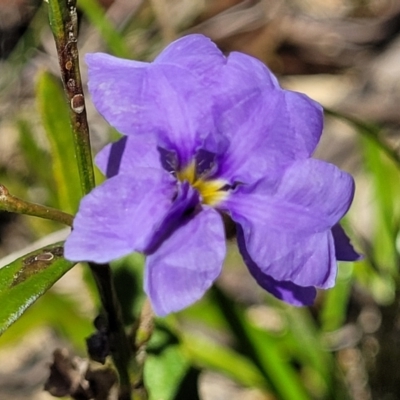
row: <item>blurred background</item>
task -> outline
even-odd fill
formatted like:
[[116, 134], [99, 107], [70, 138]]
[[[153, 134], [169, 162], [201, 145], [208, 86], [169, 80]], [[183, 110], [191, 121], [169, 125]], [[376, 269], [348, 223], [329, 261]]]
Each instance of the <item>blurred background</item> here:
[[[306, 93], [326, 108], [325, 132], [315, 156], [334, 163], [353, 174], [357, 183], [355, 201], [343, 224], [357, 250], [365, 256], [361, 262], [340, 264], [336, 288], [319, 294], [314, 307], [298, 309], [283, 304], [261, 290], [246, 271], [233, 240], [229, 245], [229, 253], [224, 271], [215, 288], [201, 301], [183, 312], [159, 321], [150, 346], [145, 375], [148, 386], [153, 388], [153, 400], [227, 400], [317, 399], [400, 400], [400, 295], [400, 240], [399, 130], [400, 121], [400, 0], [78, 0], [80, 57], [88, 52], [103, 51], [122, 57], [150, 61], [170, 42], [187, 33], [202, 33], [214, 40], [223, 52], [240, 51], [261, 59], [277, 74], [283, 87]], [[54, 42], [48, 23], [46, 3], [39, 0], [0, 0], [0, 180], [15, 196], [75, 213], [80, 195], [72, 142], [69, 136], [68, 108], [63, 99]], [[66, 348], [78, 365], [85, 356], [85, 340], [92, 332], [98, 301], [93, 294], [93, 284], [83, 267], [78, 266], [68, 273], [0, 338], [0, 396], [1, 400], [22, 399], [46, 400], [54, 398], [43, 390], [55, 348]], [[0, 265], [6, 265], [34, 242], [52, 243], [65, 237], [68, 231], [57, 223], [0, 212]], [[141, 276], [143, 260], [137, 254], [116, 262], [113, 267], [127, 325], [133, 323], [143, 301]], [[87, 106], [94, 155], [104, 144], [119, 137], [96, 112], [87, 96]], [[81, 62], [82, 77], [86, 83], [86, 66]]]

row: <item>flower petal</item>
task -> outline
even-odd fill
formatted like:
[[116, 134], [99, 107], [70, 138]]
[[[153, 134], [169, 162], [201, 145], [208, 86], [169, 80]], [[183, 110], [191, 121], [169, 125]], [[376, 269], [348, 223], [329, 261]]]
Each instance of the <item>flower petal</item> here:
[[241, 182], [252, 183], [264, 176], [271, 169], [286, 165], [289, 160], [293, 160], [292, 151], [294, 142], [290, 128], [281, 135], [274, 137], [275, 116], [280, 114], [283, 98], [278, 91], [270, 92], [266, 101], [266, 94], [255, 91], [248, 94], [239, 100], [227, 111], [220, 113], [221, 117], [217, 121], [217, 129], [225, 135], [228, 146], [225, 152], [221, 154], [217, 160], [218, 168], [216, 175], [219, 179], [224, 179], [232, 183], [236, 181]]
[[172, 234], [177, 229], [181, 226], [183, 220], [185, 220], [189, 214], [193, 213], [196, 208], [200, 203], [200, 199], [198, 191], [191, 186], [188, 182], [179, 183], [177, 185], [177, 191], [174, 197], [174, 201], [164, 218], [161, 224], [157, 228], [152, 238], [144, 249], [144, 253], [149, 254], [155, 252], [162, 242]]
[[[284, 91], [286, 109], [282, 111], [282, 115], [275, 127], [276, 135], [282, 134], [289, 127], [293, 132], [293, 138], [296, 144], [295, 146], [299, 158], [311, 156], [317, 145], [321, 136], [323, 128], [323, 109], [321, 105], [310, 98], [305, 94], [287, 90]], [[284, 121], [284, 117], [289, 120]]]
[[316, 296], [316, 289], [313, 287], [304, 287], [296, 285], [289, 281], [277, 281], [264, 273], [254, 262], [248, 253], [243, 239], [243, 232], [239, 226], [238, 233], [238, 242], [239, 248], [245, 262], [248, 267], [250, 272], [260, 286], [281, 300], [286, 302], [295, 306], [304, 306], [313, 304]]
[[333, 238], [330, 231], [320, 232], [309, 236], [284, 233], [252, 226], [241, 223], [242, 235], [238, 237], [239, 248], [246, 251], [242, 254], [245, 259], [247, 253], [261, 272], [277, 281], [288, 281], [298, 286], [307, 287], [313, 286], [326, 289], [334, 285], [337, 270]]
[[[193, 156], [205, 136], [209, 135], [213, 127], [213, 121], [211, 113], [211, 98], [210, 87], [214, 82], [215, 71], [226, 62], [225, 58], [210, 40], [200, 35], [195, 35], [184, 38], [173, 43], [152, 63], [146, 63], [120, 59], [101, 53], [89, 54], [85, 57], [89, 68], [89, 90], [96, 108], [112, 126], [125, 135], [146, 134], [156, 135], [159, 145], [178, 154], [181, 164], [186, 165]], [[185, 51], [190, 48], [190, 52], [185, 55]]]
[[162, 316], [172, 312], [180, 310], [200, 299], [220, 273], [225, 255], [225, 240], [223, 224], [220, 215], [214, 210], [210, 208], [205, 208], [193, 217], [187, 220], [178, 228], [159, 246], [155, 252], [147, 256], [145, 274], [145, 292], [149, 297], [156, 314]]
[[161, 169], [160, 153], [157, 149], [157, 144], [153, 136], [140, 136], [124, 137], [116, 142], [108, 144], [98, 153], [95, 160], [97, 165], [103, 173], [109, 178], [120, 173], [125, 174], [136, 174], [137, 168], [152, 168]]
[[215, 84], [215, 74], [219, 67], [226, 64], [226, 58], [214, 43], [208, 38], [200, 34], [192, 34], [178, 39], [164, 49], [160, 55], [155, 60], [156, 64], [183, 66], [197, 75], [202, 77], [203, 83], [207, 84], [209, 78], [210, 80], [209, 85]]
[[265, 179], [261, 180], [255, 185], [241, 185], [219, 206], [228, 211], [236, 222], [241, 223], [245, 220], [251, 225], [264, 229], [271, 229], [279, 232], [312, 234], [330, 229], [340, 220], [347, 211], [351, 203], [354, 192], [354, 183], [352, 177], [331, 164], [313, 159], [309, 159], [295, 162], [280, 175], [280, 171], [273, 170]]
[[279, 299], [294, 306], [309, 306], [313, 304], [316, 296], [316, 289], [313, 287], [304, 287], [296, 285], [289, 281], [278, 282], [273, 279], [264, 275], [266, 278], [257, 280], [259, 285]]
[[70, 260], [77, 261], [91, 261], [99, 263], [105, 263], [135, 251], [142, 251], [152, 238], [155, 230], [160, 224], [171, 208], [172, 200], [176, 192], [176, 180], [163, 170], [148, 169], [142, 168], [137, 171], [136, 177], [125, 175], [118, 175], [108, 180], [94, 190], [83, 199], [74, 222], [74, 228], [65, 245], [65, 257]]
[[356, 261], [362, 259], [362, 256], [355, 251], [349, 239], [344, 230], [340, 225], [341, 224], [337, 224], [332, 228], [332, 232], [334, 240], [337, 260], [342, 261]]
[[255, 92], [270, 91], [280, 88], [278, 80], [265, 64], [253, 57], [239, 52], [231, 52], [227, 58], [226, 64], [221, 73], [221, 88], [216, 94], [218, 102], [222, 101], [226, 103], [229, 108], [242, 98], [243, 94]]
[[[234, 54], [228, 57], [228, 65], [224, 68], [219, 88], [222, 95], [215, 100], [214, 112], [216, 116], [218, 130], [224, 134], [230, 143], [227, 153], [219, 162], [220, 166], [219, 174], [221, 178], [251, 183], [263, 176], [267, 172], [271, 165], [281, 166], [298, 159], [308, 158], [314, 150], [320, 138], [323, 125], [323, 113], [320, 105], [302, 94], [281, 89], [276, 80], [266, 67], [259, 61], [243, 54]], [[251, 62], [246, 61], [251, 58]]]
[[354, 187], [352, 177], [332, 165], [318, 160], [309, 159], [295, 163], [283, 173], [280, 179], [264, 180], [252, 187], [240, 186], [220, 206], [229, 212], [233, 220], [240, 225], [243, 232], [243, 244], [253, 260], [263, 272], [278, 281], [291, 281], [298, 286], [315, 286], [323, 288], [332, 287], [336, 273], [335, 248], [331, 229], [347, 211], [352, 199]]

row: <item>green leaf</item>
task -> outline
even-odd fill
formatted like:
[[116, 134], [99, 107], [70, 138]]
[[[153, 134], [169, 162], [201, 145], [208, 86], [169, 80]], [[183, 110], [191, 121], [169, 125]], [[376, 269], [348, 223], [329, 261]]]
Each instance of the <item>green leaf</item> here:
[[241, 316], [243, 326], [248, 336], [249, 342], [251, 343], [255, 353], [258, 354], [258, 362], [263, 371], [269, 379], [281, 399], [292, 400], [305, 400], [310, 398], [302, 384], [300, 378], [297, 374], [295, 369], [291, 364], [290, 360], [286, 358], [283, 350], [278, 344], [278, 342], [264, 331], [256, 328], [249, 323], [244, 316]]
[[232, 378], [242, 385], [248, 387], [256, 387], [265, 391], [267, 390], [267, 383], [265, 379], [258, 369], [249, 359], [233, 350], [206, 337], [185, 332], [182, 335], [182, 347], [185, 353], [192, 362], [196, 365], [214, 370], [222, 373]]
[[399, 208], [400, 190], [398, 183], [398, 169], [383, 151], [369, 138], [364, 138], [361, 141], [366, 167], [371, 177], [374, 187], [374, 208], [376, 212], [375, 222], [376, 226], [375, 229], [373, 255], [378, 264], [378, 267], [397, 273], [398, 265], [398, 257], [395, 244], [400, 222], [400, 212]]
[[349, 263], [339, 263], [335, 287], [325, 292], [325, 300], [322, 306], [321, 315], [320, 319], [321, 319], [322, 330], [326, 332], [334, 331], [340, 328], [345, 322], [347, 309], [352, 281], [353, 269], [353, 265]]
[[80, 302], [69, 294], [62, 294], [50, 289], [42, 296], [25, 312], [23, 317], [18, 320], [1, 335], [0, 340], [0, 347], [11, 346], [20, 341], [24, 336], [29, 335], [31, 331], [43, 326], [50, 327], [60, 336], [73, 345], [82, 355], [86, 353], [86, 346], [85, 341], [81, 339], [90, 336], [93, 332], [93, 327], [92, 320], [83, 312]]
[[333, 374], [334, 366], [333, 359], [324, 346], [320, 338], [320, 333], [310, 312], [307, 308], [296, 308], [282, 304], [281, 306], [285, 311], [288, 327], [288, 331], [285, 337], [286, 344], [293, 346], [292, 351], [294, 356], [308, 372], [308, 379], [302, 381], [307, 381], [309, 390], [313, 389], [319, 394], [323, 393], [326, 395], [333, 390]]
[[0, 309], [0, 335], [24, 313], [26, 309], [36, 301], [41, 296], [58, 280], [69, 270], [76, 264], [68, 261], [63, 258], [63, 243], [60, 242], [53, 245], [45, 247], [28, 254], [23, 257], [0, 269], [0, 304], [2, 305]]
[[75, 160], [75, 156], [73, 138], [71, 131], [68, 106], [66, 103], [61, 86], [56, 78], [46, 72], [42, 72], [39, 76], [37, 83], [36, 90], [37, 101], [39, 110], [51, 148], [51, 153], [53, 160], [53, 173], [57, 188], [59, 207], [65, 211], [73, 214], [77, 211], [79, 202], [82, 194], [77, 166]]
[[173, 400], [186, 373], [189, 367], [189, 363], [178, 343], [171, 343], [174, 339], [168, 332], [157, 330], [154, 334], [150, 343], [150, 349], [156, 345], [157, 349], [148, 355], [144, 368], [144, 381], [150, 393], [149, 400]]
[[27, 119], [19, 119], [17, 123], [19, 134], [19, 144], [23, 154], [25, 162], [28, 168], [28, 182], [31, 187], [32, 184], [48, 189], [49, 197], [45, 203], [53, 207], [58, 207], [57, 195], [55, 188], [55, 183], [52, 175], [48, 173], [48, 167], [51, 163], [51, 158], [48, 152], [39, 146], [38, 141], [36, 140], [32, 125]]
[[240, 345], [239, 349], [253, 361], [265, 378], [272, 391], [276, 393], [279, 398], [283, 400], [308, 400], [309, 396], [290, 360], [285, 353], [285, 349], [279, 345], [279, 341], [264, 331], [254, 326], [249, 320], [242, 309], [233, 305], [231, 300], [217, 286], [213, 286], [212, 291], [216, 304], [218, 304], [224, 314], [237, 341]]
[[398, 269], [399, 257], [395, 244], [400, 225], [400, 187], [398, 184], [398, 177], [400, 166], [400, 156], [397, 150], [385, 137], [380, 126], [372, 123], [368, 123], [325, 109], [327, 114], [345, 121], [352, 125], [360, 136], [360, 141], [364, 158], [364, 164], [373, 184], [374, 201], [373, 206], [375, 213], [373, 247], [370, 255], [368, 253], [368, 258], [373, 260], [374, 266], [378, 268], [381, 272], [388, 272], [396, 276]]

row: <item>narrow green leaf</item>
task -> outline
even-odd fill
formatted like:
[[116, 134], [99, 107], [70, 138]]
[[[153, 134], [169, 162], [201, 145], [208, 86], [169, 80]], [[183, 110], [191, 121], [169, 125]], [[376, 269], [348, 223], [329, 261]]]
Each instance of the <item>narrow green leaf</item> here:
[[333, 378], [332, 372], [334, 369], [333, 357], [327, 352], [322, 343], [320, 333], [313, 319], [309, 310], [305, 308], [294, 308], [291, 306], [281, 305], [285, 310], [285, 314], [289, 328], [286, 337], [286, 342], [290, 341], [293, 345], [292, 351], [294, 356], [304, 367], [308, 369], [309, 380], [313, 382], [313, 387], [319, 393], [323, 393], [326, 395], [332, 390], [333, 386], [332, 382]]
[[81, 196], [81, 190], [78, 171], [75, 158], [73, 139], [71, 131], [68, 106], [65, 101], [64, 95], [60, 84], [52, 75], [46, 72], [42, 72], [39, 76], [37, 83], [36, 92], [39, 111], [51, 146], [51, 152], [53, 159], [53, 172], [57, 187], [59, 207], [65, 211], [71, 213], [76, 213]]
[[26, 309], [36, 301], [41, 296], [58, 280], [69, 270], [73, 267], [74, 263], [68, 261], [63, 258], [63, 243], [61, 242], [43, 248], [30, 253], [23, 257], [0, 269], [0, 303], [2, 306], [0, 309], [0, 335], [24, 313]]
[[291, 364], [290, 359], [287, 358], [276, 340], [268, 335], [267, 333], [254, 327], [242, 315], [242, 324], [255, 351], [258, 355], [259, 362], [264, 372], [269, 378], [280, 398], [288, 400], [306, 400], [310, 398], [301, 382], [300, 378]]
[[[29, 175], [35, 177], [40, 183], [42, 185], [47, 188], [54, 188], [54, 184], [53, 177], [48, 172], [48, 166], [51, 162], [50, 154], [39, 146], [33, 132], [31, 123], [24, 119], [19, 119], [17, 122], [19, 133], [19, 143], [26, 163], [29, 170]], [[50, 204], [55, 206], [58, 204]]]
[[360, 136], [364, 160], [364, 164], [372, 179], [374, 190], [375, 199], [374, 206], [376, 212], [374, 233], [376, 232], [373, 242], [374, 245], [369, 258], [373, 258], [376, 267], [382, 271], [388, 271], [392, 274], [397, 274], [399, 260], [399, 256], [396, 250], [395, 242], [400, 225], [400, 187], [398, 184], [398, 177], [400, 166], [400, 156], [397, 150], [382, 134], [382, 129], [379, 125], [358, 120], [352, 117], [343, 115], [328, 109], [324, 109], [327, 114], [345, 121], [354, 127]]
[[183, 333], [182, 338], [182, 347], [185, 353], [193, 364], [220, 372], [230, 377], [240, 384], [247, 387], [256, 387], [262, 390], [267, 390], [267, 381], [251, 361], [233, 350], [203, 336], [187, 333]]
[[393, 273], [397, 273], [398, 263], [396, 247], [395, 243], [400, 221], [399, 215], [400, 215], [399, 203], [400, 197], [400, 189], [398, 183], [398, 178], [399, 172], [397, 167], [390, 161], [385, 153], [369, 138], [362, 138], [361, 143], [366, 167], [371, 177], [374, 187], [374, 204], [376, 212], [375, 222], [376, 226], [375, 231], [373, 254], [377, 262], [379, 267], [389, 270]]
[[49, 7], [49, 19], [50, 25], [54, 34], [58, 39], [62, 39], [64, 34], [64, 22], [66, 19], [66, 15], [68, 11], [66, 2], [62, 1], [50, 0]]
[[240, 350], [249, 357], [258, 368], [265, 378], [272, 390], [283, 400], [308, 400], [309, 396], [293, 366], [278, 341], [266, 332], [259, 329], [253, 325], [246, 316], [242, 309], [233, 305], [230, 299], [215, 285], [212, 290], [217, 305], [219, 305], [238, 343], [240, 343]]
[[90, 336], [93, 332], [93, 322], [82, 310], [81, 304], [74, 298], [69, 295], [59, 293], [53, 290], [48, 290], [45, 294], [38, 299], [24, 314], [23, 318], [19, 319], [0, 336], [0, 347], [7, 346], [11, 346], [20, 341], [24, 336], [29, 335], [31, 331], [40, 327], [45, 326], [52, 327], [60, 337], [64, 338], [83, 354], [85, 354], [86, 350], [85, 340], [81, 339]]
[[340, 328], [345, 323], [347, 309], [352, 281], [353, 269], [353, 265], [348, 263], [339, 263], [338, 273], [336, 281], [335, 287], [325, 292], [325, 300], [322, 306], [321, 317], [322, 330], [326, 332], [331, 332]]

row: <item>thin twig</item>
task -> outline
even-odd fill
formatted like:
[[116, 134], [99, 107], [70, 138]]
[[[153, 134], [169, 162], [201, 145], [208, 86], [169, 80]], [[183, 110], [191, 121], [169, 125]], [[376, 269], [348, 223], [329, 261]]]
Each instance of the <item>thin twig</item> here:
[[42, 218], [55, 221], [72, 227], [74, 217], [71, 215], [57, 209], [34, 203], [28, 202], [24, 200], [18, 198], [9, 193], [8, 189], [4, 186], [0, 184], [0, 210], [19, 214], [23, 214]]

